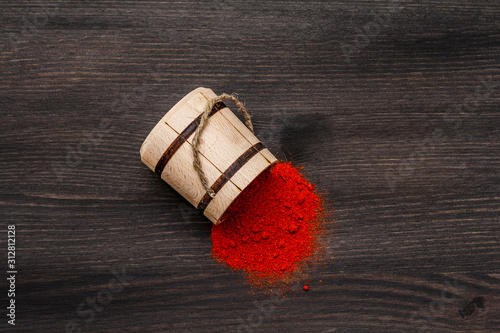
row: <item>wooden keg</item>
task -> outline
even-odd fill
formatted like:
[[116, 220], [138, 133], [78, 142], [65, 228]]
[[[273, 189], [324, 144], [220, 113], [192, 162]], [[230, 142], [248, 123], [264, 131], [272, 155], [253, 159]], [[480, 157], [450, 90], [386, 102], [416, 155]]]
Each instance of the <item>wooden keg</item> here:
[[140, 152], [142, 161], [195, 207], [201, 211], [211, 221], [215, 224], [219, 223], [223, 214], [240, 193], [262, 172], [277, 161], [273, 155], [236, 116], [223, 102], [216, 103], [212, 109], [199, 146], [201, 166], [215, 195], [213, 199], [207, 192], [201, 182], [198, 174], [193, 165], [192, 141], [202, 113], [208, 106], [208, 101], [218, 96], [211, 90], [199, 87], [188, 94], [169, 110], [153, 129], [142, 145]]

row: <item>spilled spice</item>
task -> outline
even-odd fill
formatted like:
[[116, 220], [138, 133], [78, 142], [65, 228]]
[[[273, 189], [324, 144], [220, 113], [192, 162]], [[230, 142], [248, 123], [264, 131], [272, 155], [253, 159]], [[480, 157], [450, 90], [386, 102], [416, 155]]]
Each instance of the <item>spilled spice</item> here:
[[318, 244], [317, 239], [321, 229], [318, 221], [321, 217], [323, 210], [322, 201], [319, 195], [315, 192], [314, 185], [304, 178], [297, 168], [292, 166], [290, 162], [280, 162], [261, 174], [241, 193], [224, 214], [219, 224], [212, 227], [211, 237], [213, 244], [212, 252], [215, 258], [232, 268], [242, 270], [259, 279], [265, 279], [272, 281], [282, 279], [299, 269], [301, 264], [314, 254]]

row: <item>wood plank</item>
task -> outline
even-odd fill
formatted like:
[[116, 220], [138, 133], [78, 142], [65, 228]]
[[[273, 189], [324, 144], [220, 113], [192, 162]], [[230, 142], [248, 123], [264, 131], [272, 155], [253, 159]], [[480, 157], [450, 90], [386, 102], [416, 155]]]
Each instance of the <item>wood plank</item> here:
[[[4, 228], [16, 224], [16, 325], [19, 332], [60, 332], [73, 323], [84, 332], [237, 332], [242, 322], [257, 320], [253, 332], [497, 332], [500, 325], [500, 237], [498, 226], [500, 199], [499, 28], [500, 3], [493, 1], [287, 1], [64, 1], [6, 1], [0, 3], [0, 59], [2, 111], [0, 115], [0, 212]], [[210, 222], [140, 162], [139, 148], [151, 129], [186, 93], [202, 85], [218, 93], [237, 93], [251, 114], [257, 138], [279, 159], [292, 160], [318, 188], [335, 210], [326, 239], [328, 259], [297, 286], [310, 282], [310, 292], [292, 292], [259, 320], [259, 305], [269, 306], [270, 295], [247, 284], [245, 278], [211, 260]], [[131, 279], [93, 319], [76, 311], [80, 304], [99, 295], [122, 268]], [[11, 332], [4, 307], [0, 331]], [[8, 288], [4, 278], [0, 288], [3, 294]]]

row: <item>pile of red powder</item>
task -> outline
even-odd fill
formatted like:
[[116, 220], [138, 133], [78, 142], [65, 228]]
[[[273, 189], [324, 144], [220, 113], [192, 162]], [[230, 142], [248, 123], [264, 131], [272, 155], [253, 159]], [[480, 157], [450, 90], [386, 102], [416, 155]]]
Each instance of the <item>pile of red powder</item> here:
[[217, 259], [225, 263], [231, 268], [243, 270], [255, 276], [262, 278], [278, 279], [291, 273], [299, 267], [301, 263], [315, 252], [319, 227], [318, 221], [322, 212], [322, 201], [314, 189], [314, 185], [302, 176], [298, 168], [294, 167], [288, 162], [281, 162], [268, 169], [261, 174], [241, 193], [224, 214], [219, 224], [212, 227], [213, 256]]

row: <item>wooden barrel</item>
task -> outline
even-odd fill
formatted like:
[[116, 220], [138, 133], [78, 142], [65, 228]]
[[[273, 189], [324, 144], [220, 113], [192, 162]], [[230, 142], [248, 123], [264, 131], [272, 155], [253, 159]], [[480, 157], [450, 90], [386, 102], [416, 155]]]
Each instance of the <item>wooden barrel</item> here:
[[201, 211], [211, 221], [215, 224], [219, 223], [224, 212], [242, 191], [262, 172], [277, 161], [273, 155], [235, 115], [223, 102], [216, 103], [210, 112], [210, 117], [202, 135], [199, 148], [202, 168], [215, 194], [213, 199], [205, 190], [193, 165], [192, 139], [199, 122], [201, 114], [206, 108], [209, 100], [217, 96], [212, 90], [205, 88], [197, 88], [184, 97], [168, 111], [147, 137], [140, 150], [142, 161], [195, 207]]

